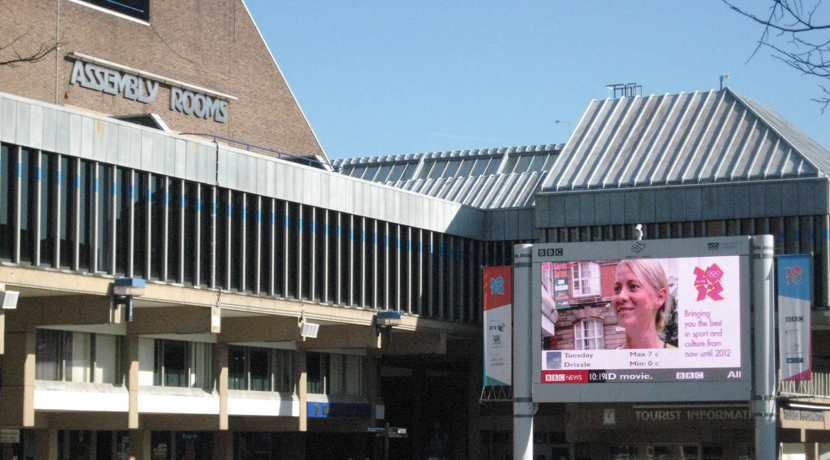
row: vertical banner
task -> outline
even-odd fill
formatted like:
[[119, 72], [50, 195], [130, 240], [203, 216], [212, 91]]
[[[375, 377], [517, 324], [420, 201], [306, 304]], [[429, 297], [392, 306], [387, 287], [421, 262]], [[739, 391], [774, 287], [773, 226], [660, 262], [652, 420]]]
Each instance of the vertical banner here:
[[484, 386], [510, 386], [512, 379], [512, 283], [511, 266], [500, 266], [496, 267], [483, 267], [484, 287], [483, 303], [484, 349]]
[[777, 276], [778, 280], [778, 301], [779, 357], [782, 380], [811, 380], [811, 318], [810, 313], [812, 296], [811, 283], [811, 255], [779, 255], [778, 260]]

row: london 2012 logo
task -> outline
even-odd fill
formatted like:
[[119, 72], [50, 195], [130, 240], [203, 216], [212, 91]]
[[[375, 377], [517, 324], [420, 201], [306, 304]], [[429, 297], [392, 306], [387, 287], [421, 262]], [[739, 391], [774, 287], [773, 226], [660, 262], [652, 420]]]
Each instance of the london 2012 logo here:
[[501, 277], [495, 278], [490, 278], [491, 295], [504, 295], [504, 282], [505, 282], [504, 278], [500, 276]]
[[716, 263], [704, 270], [698, 267], [695, 268], [694, 273], [696, 277], [694, 285], [698, 292], [697, 301], [701, 301], [708, 297], [713, 300], [723, 300], [721, 293], [724, 289], [720, 283], [725, 273]]
[[802, 281], [802, 269], [797, 265], [791, 268], [787, 266], [786, 270], [787, 284], [795, 284], [799, 285]]

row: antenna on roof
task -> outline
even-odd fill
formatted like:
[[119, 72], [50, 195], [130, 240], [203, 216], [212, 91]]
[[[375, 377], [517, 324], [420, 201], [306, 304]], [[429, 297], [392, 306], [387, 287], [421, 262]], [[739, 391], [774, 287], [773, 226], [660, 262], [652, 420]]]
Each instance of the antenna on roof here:
[[719, 77], [720, 79], [720, 91], [723, 91], [725, 86], [724, 83], [725, 80], [729, 78], [730, 78], [730, 74], [724, 74]]
[[642, 96], [642, 85], [638, 85], [637, 83], [623, 83], [619, 84], [609, 84], [605, 87], [609, 89], [609, 95], [613, 90], [613, 99], [619, 98], [630, 97]]

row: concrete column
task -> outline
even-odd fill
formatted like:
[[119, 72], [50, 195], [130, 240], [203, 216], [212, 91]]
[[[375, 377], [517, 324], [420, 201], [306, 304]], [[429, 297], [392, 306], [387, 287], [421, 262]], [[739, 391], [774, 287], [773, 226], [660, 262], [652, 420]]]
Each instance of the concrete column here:
[[303, 432], [307, 431], [307, 369], [306, 351], [301, 349], [295, 350], [295, 381], [297, 385], [297, 393], [299, 401], [299, 431]]
[[[481, 449], [482, 439], [479, 425], [481, 404], [480, 402], [483, 377], [483, 367], [480, 365], [471, 365], [469, 373], [468, 406], [468, 447], [467, 458], [473, 459], [477, 458], [481, 458]], [[482, 363], [483, 357], [481, 353], [476, 353], [473, 362]]]
[[219, 430], [228, 430], [228, 388], [229, 378], [228, 369], [229, 351], [227, 343], [220, 342], [216, 344], [217, 356], [217, 384], [220, 401], [219, 416]]
[[128, 367], [127, 378], [127, 385], [129, 398], [128, 415], [128, 428], [136, 431], [139, 427], [139, 414], [138, 409], [139, 387], [139, 335], [131, 334], [127, 336], [127, 363]]
[[514, 394], [513, 413], [513, 459], [518, 460], [533, 460], [533, 415], [532, 382], [531, 376], [532, 370], [532, 317], [531, 313], [532, 301], [530, 294], [533, 290], [531, 284], [532, 245], [515, 245], [513, 260], [513, 387]]
[[754, 364], [753, 375], [753, 410], [755, 418], [755, 446], [756, 458], [764, 459], [777, 457], [776, 426], [775, 376], [775, 335], [773, 315], [774, 299], [774, 261], [773, 238], [769, 235], [752, 237], [752, 303], [754, 307], [753, 328], [753, 360]]
[[151, 460], [152, 456], [151, 431], [143, 430], [131, 429], [129, 433], [130, 439], [130, 456], [135, 458], [135, 460]]
[[233, 460], [233, 431], [219, 431], [214, 433], [214, 460]]
[[0, 389], [0, 426], [21, 427], [34, 427], [35, 419], [34, 403], [36, 338], [35, 330], [24, 332], [6, 332], [6, 352], [3, 356], [2, 365], [3, 385]]
[[54, 429], [39, 429], [41, 430], [35, 430], [34, 440], [35, 438], [35, 449], [34, 447], [35, 460], [57, 460], [59, 456], [58, 434], [58, 430]]

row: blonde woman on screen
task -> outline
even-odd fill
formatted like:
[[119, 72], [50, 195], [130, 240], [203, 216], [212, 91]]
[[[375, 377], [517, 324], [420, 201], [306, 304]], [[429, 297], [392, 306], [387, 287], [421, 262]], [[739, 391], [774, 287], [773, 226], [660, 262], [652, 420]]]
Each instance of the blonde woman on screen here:
[[626, 334], [625, 343], [618, 348], [631, 349], [645, 349], [673, 347], [664, 342], [664, 328], [670, 314], [672, 298], [669, 292], [668, 279], [661, 264], [655, 260], [647, 259], [622, 260], [618, 265], [616, 271], [614, 294], [612, 303], [619, 325], [625, 328]]

